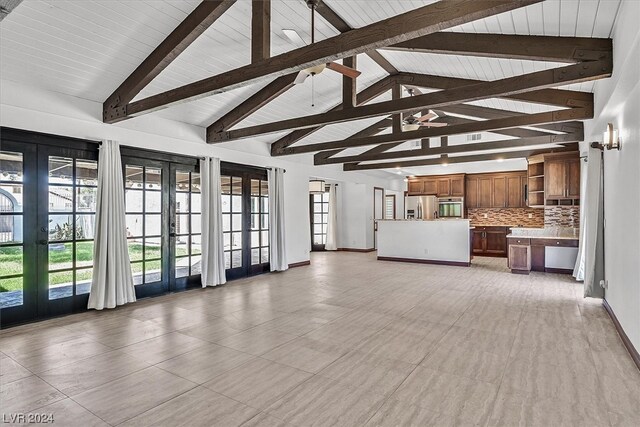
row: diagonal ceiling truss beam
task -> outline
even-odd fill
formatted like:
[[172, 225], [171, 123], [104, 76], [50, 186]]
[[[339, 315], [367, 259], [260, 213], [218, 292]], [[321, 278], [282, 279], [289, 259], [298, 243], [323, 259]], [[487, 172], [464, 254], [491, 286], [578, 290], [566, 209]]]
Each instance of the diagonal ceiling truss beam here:
[[214, 76], [127, 104], [123, 109], [110, 113], [105, 121], [110, 123], [159, 110], [181, 103], [202, 98], [267, 79], [274, 78], [345, 57], [354, 55], [398, 43], [486, 17], [539, 2], [542, 0], [443, 0], [318, 42], [310, 46], [303, 47]]
[[[207, 127], [207, 141], [216, 134], [228, 130], [291, 88], [298, 73], [293, 73], [279, 77], [264, 87], [213, 123]], [[315, 11], [324, 18], [341, 33], [353, 30], [352, 28], [324, 2], [320, 2]], [[392, 65], [380, 54], [375, 50], [366, 53], [369, 57], [390, 74], [395, 74], [399, 71]]]
[[374, 153], [335, 157], [320, 160], [315, 162], [316, 165], [321, 164], [329, 164], [348, 163], [368, 161], [386, 160], [433, 155], [452, 154], [476, 151], [492, 150], [553, 144], [563, 144], [582, 141], [584, 137], [583, 129], [577, 129], [576, 132], [565, 134], [559, 134], [510, 139], [479, 143], [450, 145], [437, 147], [424, 147], [419, 149], [407, 150], [388, 151], [379, 153]]
[[362, 170], [381, 169], [398, 168], [434, 165], [458, 163], [463, 163], [483, 161], [513, 159], [529, 157], [538, 154], [554, 152], [574, 151], [578, 151], [578, 143], [570, 143], [561, 147], [540, 149], [541, 148], [526, 150], [487, 154], [475, 154], [464, 156], [446, 157], [446, 161], [441, 157], [400, 161], [394, 162], [367, 164], [356, 164], [348, 163], [342, 168], [346, 171]]
[[491, 131], [523, 126], [531, 126], [557, 122], [581, 120], [593, 118], [593, 108], [575, 108], [564, 110], [532, 114], [482, 121], [475, 121], [468, 123], [436, 128], [428, 128], [411, 131], [379, 135], [370, 137], [358, 138], [303, 145], [284, 149], [281, 155], [307, 153], [331, 149], [357, 147], [390, 143], [395, 143], [419, 139]]
[[109, 123], [114, 121], [126, 111], [126, 105], [197, 38], [218, 19], [234, 4], [237, 0], [204, 0], [184, 19], [124, 81], [107, 99], [103, 105], [103, 121]]
[[542, 61], [575, 63], [592, 60], [597, 60], [602, 52], [612, 51], [612, 40], [599, 38], [563, 37], [472, 33], [438, 32], [383, 48], [389, 50], [456, 55]]
[[218, 141], [224, 141], [277, 132], [289, 129], [299, 129], [396, 113], [416, 109], [438, 108], [448, 105], [513, 94], [562, 85], [592, 80], [610, 76], [612, 71], [612, 62], [610, 57], [599, 61], [587, 62], [554, 69], [541, 71], [494, 81], [481, 83], [422, 95], [355, 107], [347, 110], [329, 112], [270, 123], [224, 132], [218, 135]]

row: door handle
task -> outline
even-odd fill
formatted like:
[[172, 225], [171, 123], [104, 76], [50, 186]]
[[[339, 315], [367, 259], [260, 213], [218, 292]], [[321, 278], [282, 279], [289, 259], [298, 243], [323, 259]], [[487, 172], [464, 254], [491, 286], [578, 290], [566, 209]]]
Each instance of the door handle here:
[[176, 237], [176, 233], [174, 232], [172, 232], [168, 234], [170, 235], [168, 236], [172, 237]]

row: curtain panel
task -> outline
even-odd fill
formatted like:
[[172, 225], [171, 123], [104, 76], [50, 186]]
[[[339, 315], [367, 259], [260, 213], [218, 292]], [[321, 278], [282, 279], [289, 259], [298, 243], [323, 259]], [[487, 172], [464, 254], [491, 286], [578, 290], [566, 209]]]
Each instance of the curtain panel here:
[[286, 253], [285, 234], [284, 189], [284, 170], [280, 168], [271, 168], [268, 172], [269, 200], [269, 231], [270, 253], [270, 271], [284, 271], [288, 269]]
[[87, 308], [101, 310], [136, 301], [135, 292], [129, 256], [128, 254], [123, 173], [119, 144], [115, 141], [103, 141], [99, 150], [97, 199], [96, 208], [94, 252], [94, 264], [91, 288]]
[[205, 157], [200, 163], [202, 206], [201, 224], [202, 234], [202, 252], [201, 275], [202, 287], [220, 285], [226, 283], [222, 218], [222, 207], [220, 162], [218, 158]]
[[337, 251], [337, 238], [338, 234], [337, 225], [337, 188], [336, 184], [330, 184], [329, 189], [328, 216], [326, 241], [325, 246], [325, 250], [332, 251]]

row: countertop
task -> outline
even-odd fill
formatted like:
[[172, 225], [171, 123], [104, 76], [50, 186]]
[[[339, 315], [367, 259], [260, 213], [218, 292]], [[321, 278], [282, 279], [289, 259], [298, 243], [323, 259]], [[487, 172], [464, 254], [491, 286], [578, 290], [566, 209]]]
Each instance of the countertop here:
[[509, 237], [514, 238], [549, 239], [558, 239], [579, 240], [579, 229], [575, 228], [514, 228], [511, 233], [506, 236]]

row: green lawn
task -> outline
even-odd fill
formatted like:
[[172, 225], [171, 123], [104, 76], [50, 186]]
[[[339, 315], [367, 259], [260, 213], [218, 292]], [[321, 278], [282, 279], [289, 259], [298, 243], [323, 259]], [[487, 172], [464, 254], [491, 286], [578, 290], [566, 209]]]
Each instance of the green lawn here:
[[[23, 274], [23, 256], [21, 247], [5, 247], [0, 249], [0, 277]], [[49, 270], [58, 270], [73, 267], [72, 243], [65, 243], [49, 251]], [[93, 262], [93, 242], [76, 242], [76, 268], [91, 267]], [[23, 289], [22, 277], [4, 279], [0, 278], [0, 292], [4, 292]], [[73, 271], [64, 272], [50, 272], [49, 278], [51, 285], [73, 282]], [[129, 254], [131, 261], [142, 260], [143, 256], [143, 245], [139, 243], [130, 243], [129, 248]], [[91, 280], [92, 268], [76, 269], [76, 282]], [[147, 247], [145, 259], [160, 258], [161, 254], [159, 245], [152, 247]], [[160, 269], [160, 261], [145, 261], [147, 271]], [[142, 262], [132, 264], [133, 274], [142, 273]], [[176, 251], [178, 256], [187, 254], [187, 247], [179, 246]]]

